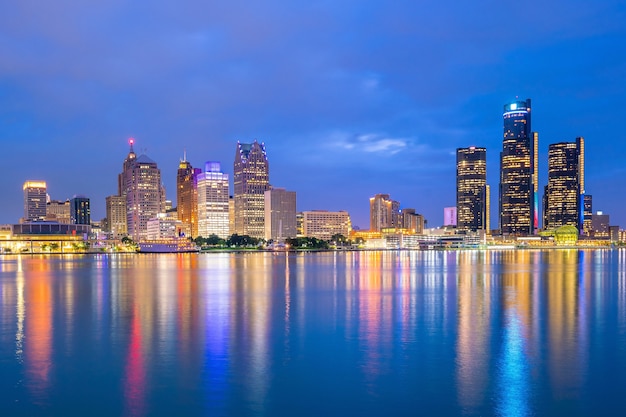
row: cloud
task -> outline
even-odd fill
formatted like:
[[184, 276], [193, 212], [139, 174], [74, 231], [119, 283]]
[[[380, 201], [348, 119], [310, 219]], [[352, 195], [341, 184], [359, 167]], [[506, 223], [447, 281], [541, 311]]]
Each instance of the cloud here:
[[398, 138], [390, 137], [386, 135], [377, 133], [357, 134], [351, 134], [336, 132], [329, 136], [329, 146], [351, 151], [367, 153], [375, 153], [382, 156], [387, 155], [389, 156], [394, 155], [408, 148], [412, 142], [406, 138]]

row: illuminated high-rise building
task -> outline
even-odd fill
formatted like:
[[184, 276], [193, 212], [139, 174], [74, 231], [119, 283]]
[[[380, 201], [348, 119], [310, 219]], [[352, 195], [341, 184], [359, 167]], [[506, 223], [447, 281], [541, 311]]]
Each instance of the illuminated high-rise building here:
[[89, 198], [82, 196], [74, 196], [70, 201], [70, 218], [71, 224], [83, 224], [88, 225], [91, 223], [90, 216], [90, 202]]
[[545, 188], [544, 205], [544, 229], [554, 229], [567, 225], [574, 226], [581, 229], [584, 218], [583, 212], [584, 178], [584, 141], [582, 137], [573, 142], [563, 142], [549, 145], [548, 160], [548, 183]]
[[177, 215], [179, 220], [191, 230], [191, 236], [195, 237], [198, 236], [198, 208], [197, 185], [197, 177], [202, 171], [198, 168], [193, 168], [191, 164], [186, 160], [186, 153], [179, 165], [177, 173]]
[[198, 236], [207, 237], [214, 235], [225, 239], [229, 237], [229, 179], [228, 174], [222, 173], [220, 162], [206, 162], [205, 167], [205, 172], [198, 174], [197, 178], [198, 224]]
[[389, 194], [376, 194], [375, 196], [370, 198], [370, 231], [380, 231], [384, 228], [396, 228], [400, 227], [400, 203], [397, 201], [391, 200]]
[[47, 199], [47, 186], [45, 181], [27, 181], [23, 184], [24, 200], [24, 216], [23, 220], [27, 222], [38, 221], [42, 221], [46, 219]]
[[106, 216], [108, 225], [107, 230], [114, 238], [118, 238], [127, 235], [126, 200], [126, 196], [106, 196]]
[[288, 191], [283, 188], [273, 188], [265, 192], [265, 240], [283, 241], [287, 238], [295, 238], [297, 233], [296, 228], [296, 191]]
[[457, 148], [457, 193], [456, 195], [457, 221], [456, 225], [458, 229], [470, 231], [487, 230], [488, 207], [487, 200], [488, 200], [486, 178], [486, 148], [472, 147], [466, 148]]
[[129, 153], [123, 164], [123, 170], [119, 177], [120, 195], [124, 196], [126, 200], [127, 233], [135, 240], [147, 239], [147, 221], [158, 216], [164, 206], [163, 189], [161, 182], [161, 174], [156, 162], [144, 155], [136, 156], [133, 149], [134, 139], [129, 140], [130, 149]]
[[270, 190], [269, 173], [269, 164], [266, 153], [265, 145], [256, 141], [250, 144], [237, 143], [234, 165], [234, 193], [235, 215], [235, 233], [263, 239], [265, 235], [265, 191]]
[[538, 135], [531, 130], [531, 99], [524, 101], [515, 101], [504, 105], [503, 122], [503, 149], [500, 155], [500, 198], [499, 202], [500, 222], [500, 230], [503, 235], [516, 235], [521, 236], [534, 234], [538, 227], [538, 170], [537, 161]]

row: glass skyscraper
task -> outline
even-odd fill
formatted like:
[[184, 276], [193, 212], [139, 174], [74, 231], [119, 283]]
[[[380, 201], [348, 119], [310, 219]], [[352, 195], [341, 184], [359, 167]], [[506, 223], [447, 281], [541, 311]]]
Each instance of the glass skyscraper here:
[[234, 165], [234, 187], [235, 233], [262, 239], [265, 235], [265, 191], [270, 190], [269, 175], [269, 165], [264, 144], [255, 141], [250, 144], [237, 143]]
[[554, 229], [566, 225], [574, 226], [581, 229], [584, 217], [583, 213], [584, 205], [583, 201], [584, 189], [584, 139], [580, 137], [574, 142], [563, 142], [549, 145], [548, 158], [548, 183], [545, 188], [544, 205], [544, 229]]
[[488, 214], [486, 174], [486, 149], [481, 147], [457, 148], [457, 197], [456, 201], [457, 213], [457, 228], [461, 230], [477, 231], [478, 230], [487, 230], [488, 226], [487, 224]]
[[521, 236], [534, 234], [538, 227], [538, 213], [537, 186], [538, 182], [537, 159], [538, 135], [531, 131], [531, 99], [523, 101], [515, 101], [504, 105], [503, 122], [503, 147], [500, 157], [500, 198], [499, 202], [500, 222], [500, 230], [503, 235], [514, 235]]

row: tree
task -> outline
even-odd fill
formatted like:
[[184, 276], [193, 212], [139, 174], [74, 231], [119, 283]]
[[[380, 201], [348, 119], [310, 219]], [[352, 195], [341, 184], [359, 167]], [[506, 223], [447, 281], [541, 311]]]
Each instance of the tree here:
[[205, 244], [212, 246], [222, 246], [225, 244], [225, 240], [221, 238], [214, 234], [212, 234], [205, 240]]

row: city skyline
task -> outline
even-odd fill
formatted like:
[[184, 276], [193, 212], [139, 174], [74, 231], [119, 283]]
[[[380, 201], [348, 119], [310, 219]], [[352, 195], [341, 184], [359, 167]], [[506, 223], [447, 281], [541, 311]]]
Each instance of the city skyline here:
[[[273, 183], [298, 192], [298, 210], [348, 210], [354, 224], [365, 230], [369, 225], [368, 198], [386, 192], [403, 205], [423, 214], [432, 226], [442, 223], [443, 207], [455, 205], [455, 148], [477, 146], [487, 148], [488, 183], [491, 187], [492, 227], [497, 224], [498, 153], [501, 148], [501, 105], [520, 97], [533, 99], [533, 130], [539, 133], [539, 190], [547, 184], [547, 145], [585, 136], [586, 188], [594, 197], [594, 209], [609, 213], [614, 224], [626, 225], [623, 177], [626, 157], [614, 149], [626, 141], [621, 132], [626, 55], [625, 6], [619, 2], [596, 4], [556, 2], [531, 4], [532, 13], [519, 14], [519, 24], [527, 29], [527, 37], [507, 36], [512, 5], [477, 4], [470, 8], [446, 2], [423, 9], [419, 5], [366, 2], [353, 9], [337, 4], [302, 5], [267, 2], [262, 5], [230, 5], [217, 9], [193, 1], [183, 7], [154, 4], [140, 12], [152, 18], [136, 20], [140, 9], [121, 5], [102, 5], [96, 9], [70, 2], [52, 6], [9, 5], [1, 17], [3, 63], [0, 67], [1, 164], [10, 177], [0, 185], [0, 193], [8, 198], [0, 214], [0, 223], [11, 223], [23, 215], [20, 187], [28, 179], [44, 179], [53, 200], [65, 200], [78, 193], [90, 198], [92, 220], [105, 218], [105, 197], [117, 193], [114, 179], [129, 136], [137, 137], [138, 149], [159, 164], [169, 200], [175, 200], [176, 170], [185, 149], [195, 167], [209, 160], [221, 161], [229, 174], [233, 143], [257, 140], [269, 146]], [[315, 184], [307, 178], [315, 171]]]

